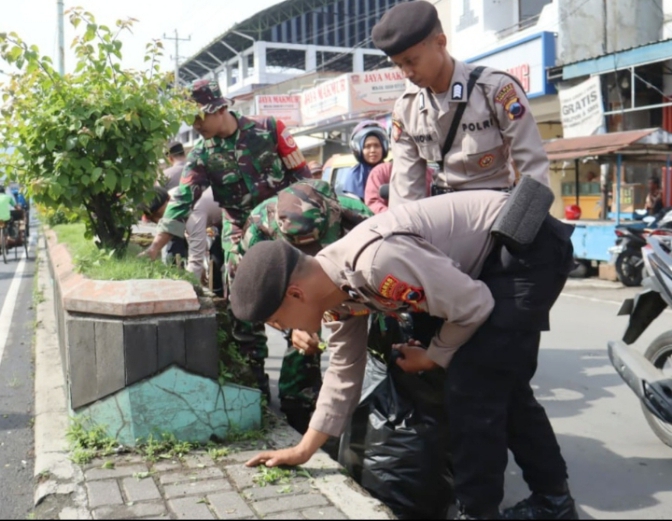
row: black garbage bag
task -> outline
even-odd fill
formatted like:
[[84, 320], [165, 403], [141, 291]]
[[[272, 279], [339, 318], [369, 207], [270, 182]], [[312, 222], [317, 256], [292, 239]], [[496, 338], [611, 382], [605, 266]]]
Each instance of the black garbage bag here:
[[389, 355], [387, 364], [382, 356], [369, 352], [360, 402], [342, 436], [339, 451], [339, 461], [355, 480], [375, 497], [388, 505], [399, 519], [446, 519], [449, 507], [454, 501], [448, 439], [448, 428], [443, 405], [444, 396], [443, 385], [445, 374], [442, 369], [417, 375], [404, 373], [394, 362], [394, 355]]

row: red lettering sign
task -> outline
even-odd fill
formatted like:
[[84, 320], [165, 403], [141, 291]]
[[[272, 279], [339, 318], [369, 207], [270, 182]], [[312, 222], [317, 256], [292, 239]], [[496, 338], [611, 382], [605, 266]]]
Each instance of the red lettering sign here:
[[508, 73], [516, 77], [520, 82], [526, 93], [530, 92], [530, 68], [529, 64], [522, 64], [508, 69], [507, 70]]

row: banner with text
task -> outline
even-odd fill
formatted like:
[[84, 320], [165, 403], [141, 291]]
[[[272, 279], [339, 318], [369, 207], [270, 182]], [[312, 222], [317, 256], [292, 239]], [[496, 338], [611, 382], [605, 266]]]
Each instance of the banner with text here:
[[258, 95], [255, 97], [256, 103], [256, 114], [260, 116], [272, 116], [282, 121], [287, 127], [298, 127], [302, 125], [301, 116], [301, 97], [298, 95]]
[[394, 69], [385, 69], [377, 71], [345, 74], [301, 93], [301, 104], [302, 126], [309, 126], [339, 116], [379, 111], [391, 111], [397, 98], [403, 94], [406, 84], [402, 73]]
[[604, 114], [600, 77], [595, 76], [571, 88], [559, 90], [558, 96], [561, 108], [561, 118], [563, 129], [563, 136], [567, 138], [588, 136], [600, 133], [603, 128]]

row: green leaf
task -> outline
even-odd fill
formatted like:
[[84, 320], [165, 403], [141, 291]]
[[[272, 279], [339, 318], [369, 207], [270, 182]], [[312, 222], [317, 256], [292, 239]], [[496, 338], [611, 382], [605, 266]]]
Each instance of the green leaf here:
[[98, 180], [101, 176], [103, 172], [103, 170], [101, 167], [97, 167], [93, 169], [91, 173], [91, 177], [93, 182], [97, 182]]
[[121, 181], [121, 185], [122, 191], [126, 192], [130, 189], [133, 178], [130, 176], [124, 175], [126, 176], [122, 176]]
[[116, 187], [117, 181], [117, 175], [112, 171], [108, 171], [105, 176], [104, 179], [104, 184], [107, 189], [111, 191]]
[[73, 136], [71, 136], [66, 139], [66, 150], [71, 150], [76, 146], [77, 142], [77, 138]]

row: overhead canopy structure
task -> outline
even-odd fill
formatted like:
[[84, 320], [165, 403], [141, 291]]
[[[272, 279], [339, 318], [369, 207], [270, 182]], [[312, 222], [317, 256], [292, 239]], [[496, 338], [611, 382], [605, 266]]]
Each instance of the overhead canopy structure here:
[[658, 128], [616, 132], [590, 136], [552, 140], [545, 143], [544, 147], [550, 161], [572, 160], [587, 157], [599, 157], [614, 154], [620, 154], [626, 159], [637, 159], [649, 161], [666, 161], [666, 155], [672, 153], [672, 134]]
[[[286, 48], [275, 48], [266, 55], [264, 67], [303, 68], [305, 60], [301, 45], [313, 45], [336, 49], [345, 48], [374, 49], [370, 36], [371, 29], [386, 10], [403, 0], [378, 0], [374, 2], [343, 0], [283, 0], [232, 26], [185, 61], [180, 64], [180, 79], [187, 82], [206, 76], [233, 58], [239, 57], [256, 42], [286, 43]], [[328, 69], [346, 72], [351, 68], [352, 56], [343, 56], [338, 59], [330, 58]], [[364, 70], [377, 68], [381, 59], [380, 52], [364, 54]]]

